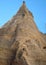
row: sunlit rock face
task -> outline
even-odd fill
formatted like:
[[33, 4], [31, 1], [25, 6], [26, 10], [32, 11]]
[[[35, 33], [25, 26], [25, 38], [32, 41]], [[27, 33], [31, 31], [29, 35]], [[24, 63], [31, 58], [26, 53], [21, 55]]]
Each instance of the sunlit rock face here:
[[46, 41], [45, 38], [46, 40], [46, 35], [43, 34], [39, 32], [37, 27], [34, 21], [34, 19], [32, 13], [26, 8], [25, 3], [24, 1], [23, 3], [16, 15], [14, 15], [12, 19], [7, 22], [0, 30], [0, 65], [46, 65]]

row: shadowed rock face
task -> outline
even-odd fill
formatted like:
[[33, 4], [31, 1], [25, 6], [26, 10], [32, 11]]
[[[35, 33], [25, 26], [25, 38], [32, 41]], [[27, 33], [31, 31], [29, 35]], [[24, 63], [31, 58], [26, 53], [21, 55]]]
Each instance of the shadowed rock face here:
[[23, 3], [23, 4], [20, 8], [16, 15], [14, 15], [12, 19], [7, 22], [0, 30], [0, 65], [46, 65], [46, 39], [45, 41], [46, 37], [46, 36], [40, 33], [37, 28], [34, 22], [32, 13], [29, 11], [28, 10], [25, 5], [25, 3]]

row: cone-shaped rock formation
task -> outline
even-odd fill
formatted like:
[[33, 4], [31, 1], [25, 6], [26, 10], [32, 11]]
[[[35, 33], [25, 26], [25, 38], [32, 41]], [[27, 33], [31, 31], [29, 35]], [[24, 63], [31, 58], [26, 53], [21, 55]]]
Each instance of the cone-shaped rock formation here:
[[33, 14], [27, 9], [25, 4], [23, 1], [23, 3], [16, 15], [14, 15], [12, 19], [7, 22], [0, 30], [0, 65], [46, 65], [46, 43], [44, 39], [45, 38], [46, 38], [45, 36], [44, 38], [44, 35], [39, 32], [37, 26], [36, 26], [33, 18]]

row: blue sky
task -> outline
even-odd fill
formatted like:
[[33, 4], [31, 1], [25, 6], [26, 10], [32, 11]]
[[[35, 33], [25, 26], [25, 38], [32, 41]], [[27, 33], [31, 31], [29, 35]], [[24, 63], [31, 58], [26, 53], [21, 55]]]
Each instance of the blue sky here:
[[[35, 22], [37, 26], [40, 31], [41, 32], [46, 33], [46, 0], [24, 0], [26, 3], [27, 8], [33, 13], [34, 19]], [[10, 19], [11, 19], [12, 16], [16, 14], [22, 4], [23, 0], [0, 0], [0, 27], [1, 27]]]

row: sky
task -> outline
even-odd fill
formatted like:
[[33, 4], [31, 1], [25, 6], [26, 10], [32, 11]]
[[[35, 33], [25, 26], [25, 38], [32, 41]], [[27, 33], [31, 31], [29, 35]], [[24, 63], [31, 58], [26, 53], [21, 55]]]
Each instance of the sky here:
[[[24, 0], [29, 11], [30, 10], [31, 11], [34, 17], [34, 20], [40, 32], [45, 33], [46, 33], [46, 0]], [[8, 20], [12, 18], [17, 12], [21, 6], [23, 2], [23, 0], [0, 0], [0, 27], [2, 27], [7, 21], [8, 23]]]

